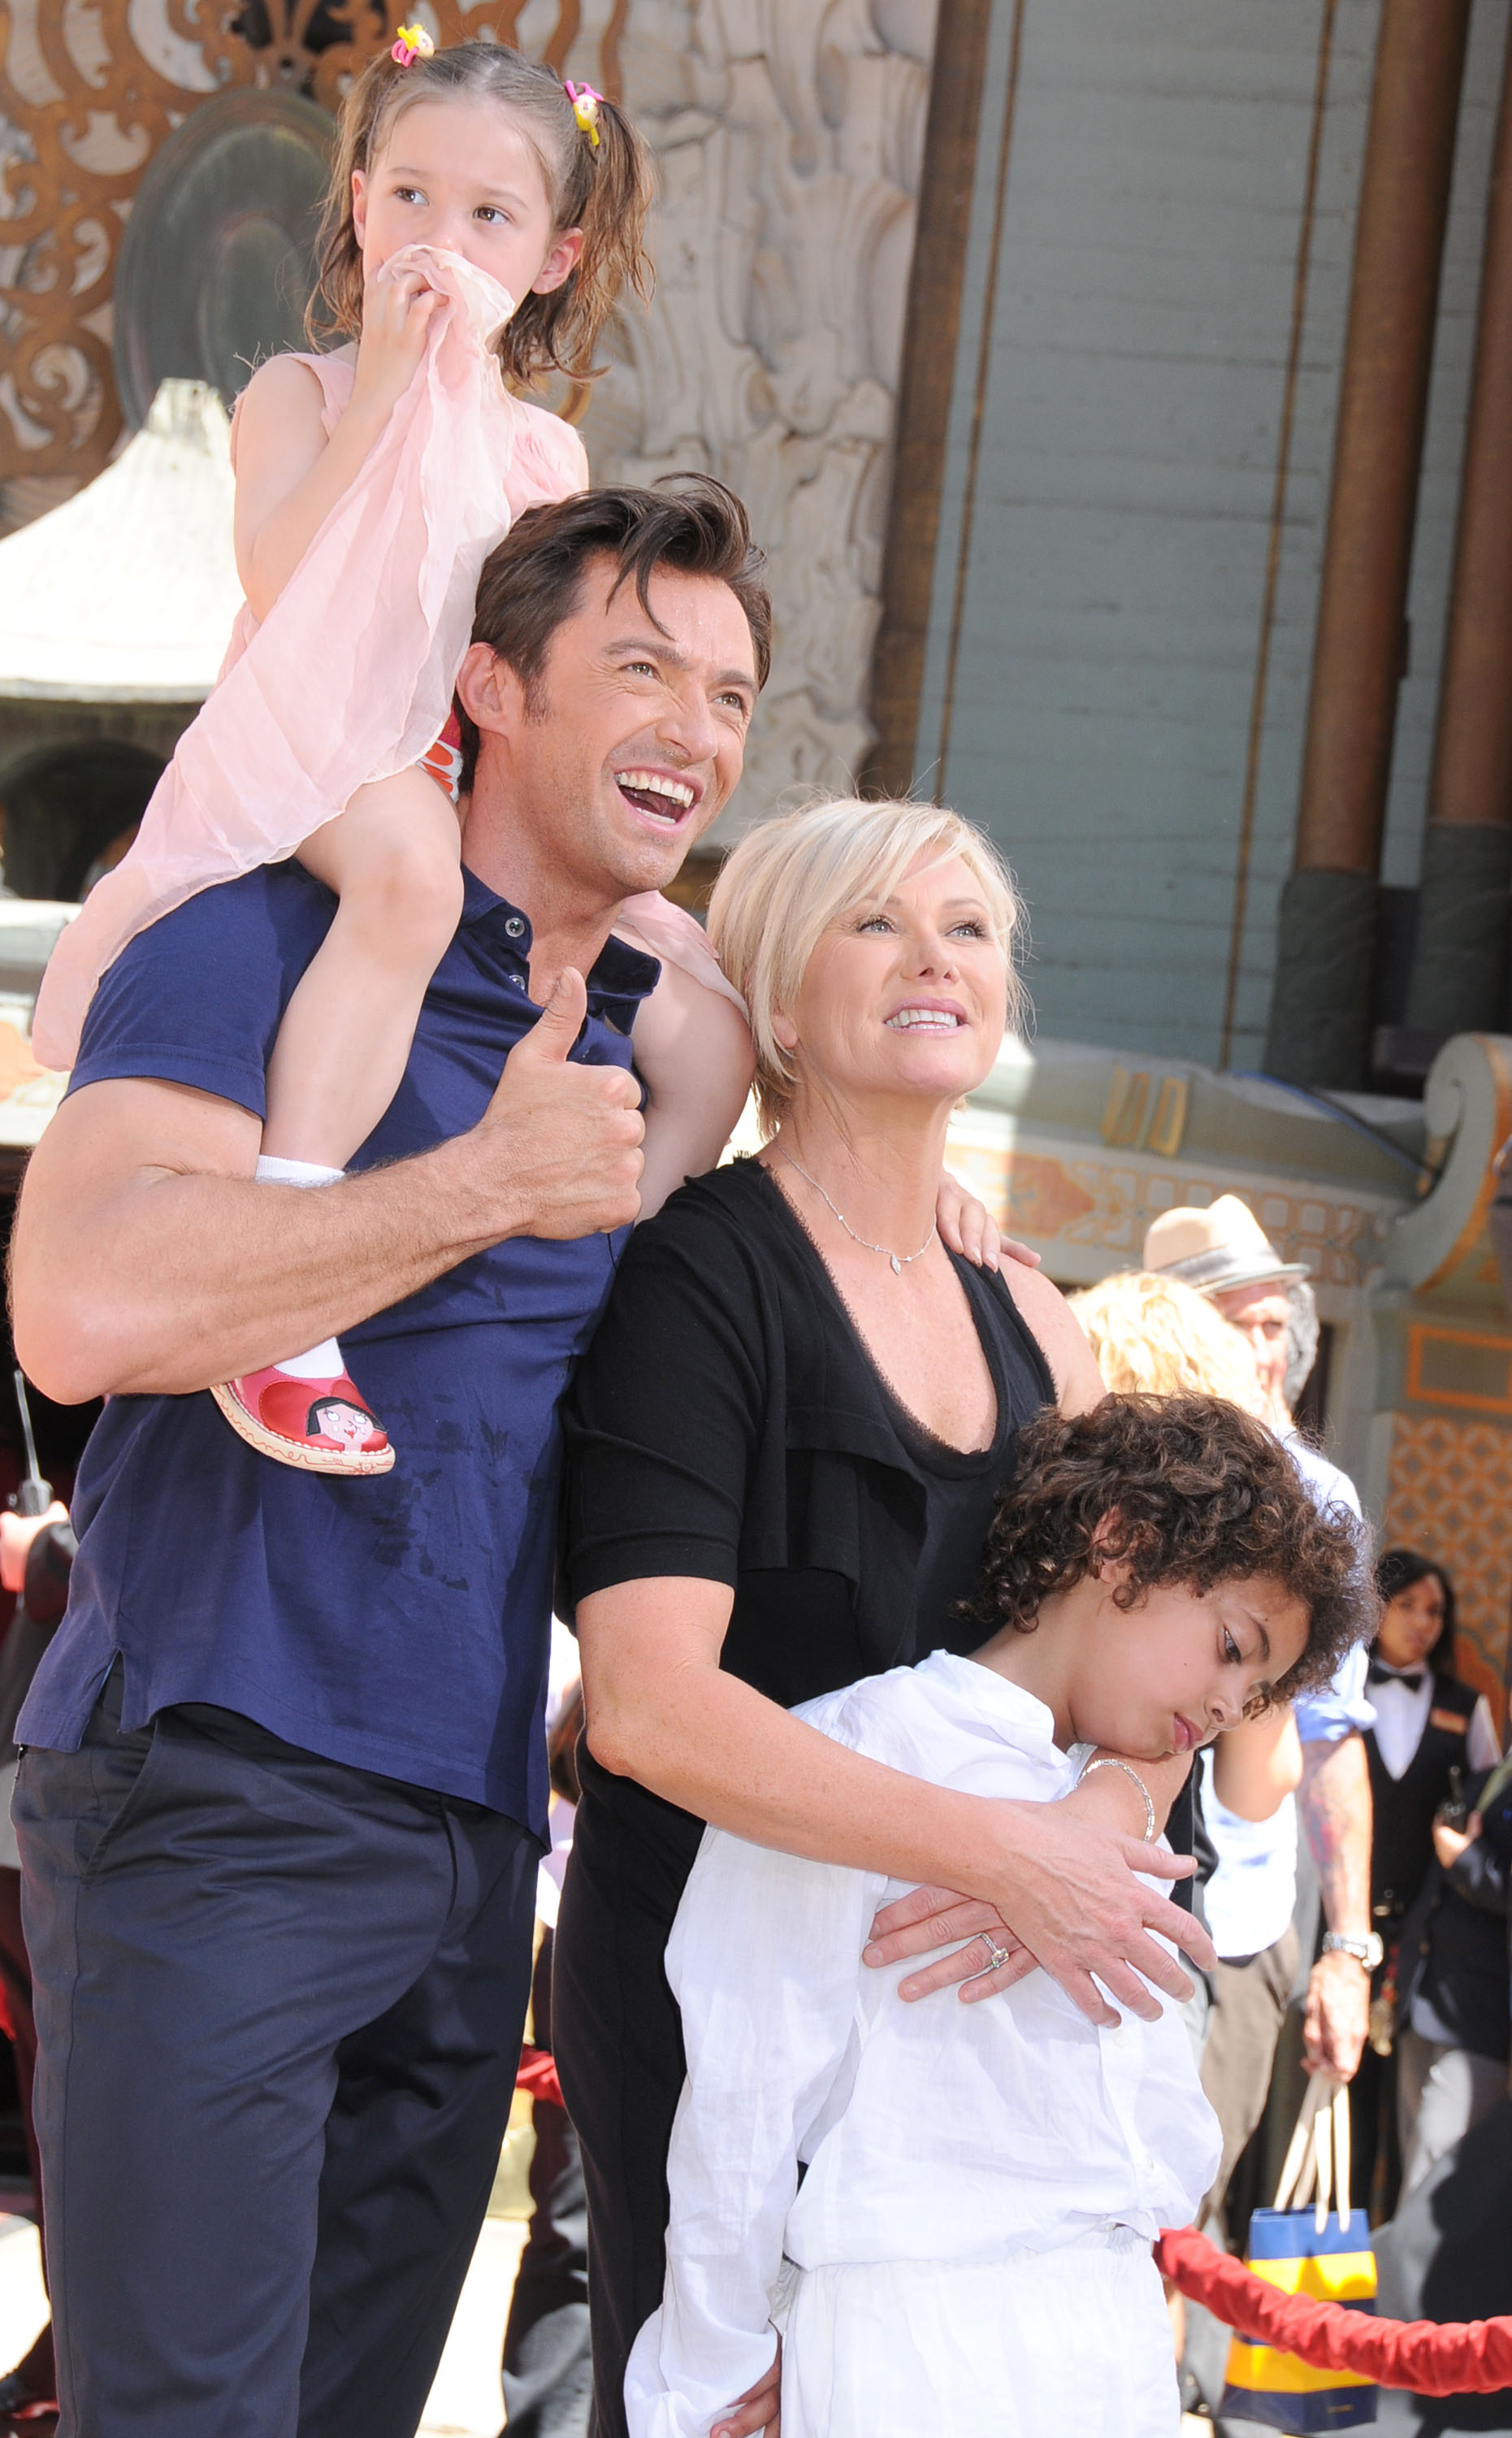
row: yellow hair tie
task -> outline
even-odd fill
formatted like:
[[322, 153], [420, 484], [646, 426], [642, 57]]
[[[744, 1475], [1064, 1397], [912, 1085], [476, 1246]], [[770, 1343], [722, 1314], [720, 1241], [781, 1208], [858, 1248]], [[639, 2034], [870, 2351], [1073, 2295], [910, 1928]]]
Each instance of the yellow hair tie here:
[[399, 26], [390, 55], [400, 67], [409, 67], [416, 58], [428, 59], [433, 56], [435, 47], [433, 40], [424, 26], [417, 23], [411, 26]]
[[593, 149], [599, 149], [601, 142], [598, 125], [599, 108], [603, 97], [588, 83], [577, 85], [570, 80], [564, 80], [564, 89], [572, 105], [574, 118], [580, 131], [588, 135]]

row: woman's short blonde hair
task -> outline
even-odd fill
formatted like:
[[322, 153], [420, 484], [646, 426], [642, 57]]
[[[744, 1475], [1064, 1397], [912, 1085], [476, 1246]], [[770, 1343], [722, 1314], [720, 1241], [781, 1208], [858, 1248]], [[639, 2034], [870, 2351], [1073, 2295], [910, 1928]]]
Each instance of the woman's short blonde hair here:
[[709, 936], [726, 974], [747, 1001], [757, 1058], [756, 1097], [765, 1128], [775, 1130], [792, 1100], [797, 1078], [795, 1061], [775, 1037], [774, 1016], [796, 1007], [810, 960], [823, 934], [847, 912], [863, 903], [886, 901], [921, 855], [941, 862], [957, 857], [966, 864], [982, 895], [1008, 976], [1008, 1029], [1021, 1025], [1027, 1002], [1013, 962], [1011, 945], [1022, 917], [1010, 872], [990, 838], [949, 809], [908, 800], [819, 799], [757, 825], [741, 839], [725, 860], [713, 891], [708, 916]]
[[1247, 1342], [1204, 1296], [1181, 1281], [1154, 1272], [1116, 1273], [1067, 1299], [1090, 1343], [1107, 1389], [1118, 1393], [1220, 1396], [1261, 1421], [1270, 1421], [1270, 1409]]

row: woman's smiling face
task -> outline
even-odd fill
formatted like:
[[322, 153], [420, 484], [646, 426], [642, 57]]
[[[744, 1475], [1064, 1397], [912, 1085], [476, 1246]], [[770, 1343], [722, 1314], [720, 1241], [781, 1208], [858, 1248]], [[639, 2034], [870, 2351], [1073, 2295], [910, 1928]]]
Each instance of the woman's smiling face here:
[[773, 1025], [782, 1048], [795, 1051], [801, 1083], [848, 1099], [903, 1097], [948, 1102], [976, 1087], [991, 1069], [1002, 1041], [1007, 1013], [1009, 974], [988, 905], [963, 859], [941, 859], [919, 857], [887, 898], [863, 901], [841, 916], [819, 940], [803, 979], [795, 1012], [778, 1012]]

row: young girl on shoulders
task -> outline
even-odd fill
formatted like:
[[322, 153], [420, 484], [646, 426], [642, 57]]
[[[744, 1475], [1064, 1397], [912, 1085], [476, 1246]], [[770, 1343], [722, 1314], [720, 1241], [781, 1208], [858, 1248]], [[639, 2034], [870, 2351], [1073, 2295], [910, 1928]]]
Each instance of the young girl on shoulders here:
[[[259, 1176], [300, 1185], [332, 1182], [372, 1132], [401, 1083], [423, 996], [461, 916], [460, 739], [451, 703], [483, 561], [520, 513], [587, 487], [588, 460], [571, 426], [513, 393], [552, 372], [587, 376], [596, 339], [623, 290], [649, 292], [643, 236], [653, 180], [644, 143], [611, 101], [491, 41], [439, 49], [414, 26], [360, 79], [343, 106], [311, 326], [344, 343], [328, 352], [279, 356], [259, 368], [239, 401], [233, 432], [237, 562], [246, 595], [219, 686], [179, 745], [126, 859], [97, 886], [57, 950], [38, 1002], [34, 1042], [46, 1063], [70, 1066], [98, 978], [133, 936], [200, 890], [293, 855], [336, 897], [329, 932], [290, 1000], [270, 1065]], [[648, 1192], [713, 1164], [741, 1108], [754, 1065], [743, 1012], [692, 917], [654, 894], [629, 901], [617, 929], [664, 961], [662, 977], [636, 1025], [636, 1056], [648, 1088]], [[395, 1455], [330, 1340], [212, 1392], [231, 1425], [264, 1455], [320, 1473], [387, 1471]], [[366, 1426], [336, 1436], [318, 1427], [323, 1410], [340, 1408]], [[648, 773], [645, 810], [668, 814], [665, 774]]]
[[[707, 1830], [667, 1948], [667, 1975], [680, 2006], [689, 2072], [672, 2138], [665, 2299], [637, 2340], [624, 2388], [631, 2438], [709, 2438], [770, 2371], [780, 2330], [782, 2438], [1176, 2438], [1180, 2416], [1169, 2321], [1151, 2249], [1160, 2228], [1189, 2221], [1210, 2182], [1221, 2145], [1179, 2011], [1099, 2029], [1044, 1972], [970, 2007], [898, 2000], [905, 1965], [868, 1971], [860, 1958], [876, 1908], [902, 1891], [877, 1877], [795, 1859]], [[1221, 1399], [1113, 1397], [1080, 1418], [1046, 1413], [1020, 1437], [1018, 1468], [994, 1522], [976, 1612], [993, 1631], [972, 1659], [941, 1653], [805, 1705], [798, 1714], [853, 1749], [962, 1793], [1040, 1803], [1062, 1797], [1090, 1767], [1127, 1771], [1198, 1748], [1266, 1703], [1327, 1682], [1342, 1651], [1370, 1629], [1372, 1599], [1350, 1516], [1319, 1512], [1274, 1435]], [[984, 1974], [1007, 1958], [977, 1936]]]

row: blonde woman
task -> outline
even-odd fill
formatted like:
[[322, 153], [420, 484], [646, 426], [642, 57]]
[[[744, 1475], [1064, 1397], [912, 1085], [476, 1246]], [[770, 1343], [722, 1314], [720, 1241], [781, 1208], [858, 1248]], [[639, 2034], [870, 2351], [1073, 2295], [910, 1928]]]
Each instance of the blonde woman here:
[[1227, 1323], [1202, 1294], [1180, 1281], [1154, 1272], [1127, 1271], [1111, 1274], [1092, 1287], [1071, 1296], [1067, 1300], [1089, 1341], [1105, 1387], [1114, 1392], [1221, 1395], [1257, 1418], [1269, 1422], [1273, 1413], [1247, 1341]]
[[[871, 1965], [964, 1941], [902, 1987], [907, 1998], [956, 1981], [973, 2001], [1008, 1988], [1038, 1960], [1095, 2022], [1115, 2023], [1091, 1976], [1147, 2019], [1159, 2012], [1146, 1981], [1183, 1998], [1190, 1986], [1153, 1931], [1208, 1961], [1205, 1936], [1134, 1869], [1179, 1877], [1184, 1866], [1141, 1843], [1187, 1776], [1187, 1756], [1142, 1769], [1152, 1805], [1124, 1771], [1106, 1770], [1066, 1801], [1036, 1806], [946, 1792], [847, 1749], [788, 1714], [791, 1706], [940, 1648], [965, 1653], [981, 1636], [957, 1611], [973, 1587], [1017, 1430], [1047, 1404], [1084, 1411], [1103, 1393], [1085, 1341], [1055, 1287], [1021, 1265], [1008, 1279], [946, 1253], [934, 1211], [951, 1109], [990, 1070], [1019, 997], [1011, 952], [1019, 909], [992, 843], [948, 810], [912, 804], [840, 801], [782, 816], [745, 837], [725, 864], [711, 909], [710, 936], [749, 1006], [767, 1140], [761, 1154], [688, 1185], [635, 1234], [570, 1399], [566, 1575], [576, 1606], [587, 1708], [583, 1793], [555, 1956], [554, 2036], [567, 2100], [581, 2139], [589, 2194], [597, 2430], [622, 2431], [624, 2362], [638, 2329], [662, 2299], [668, 2140], [684, 2073], [679, 2023], [663, 1968], [666, 1940], [706, 1822], [789, 1854], [926, 1885], [866, 1951]], [[744, 2436], [776, 2417], [771, 2376], [714, 2427]]]

